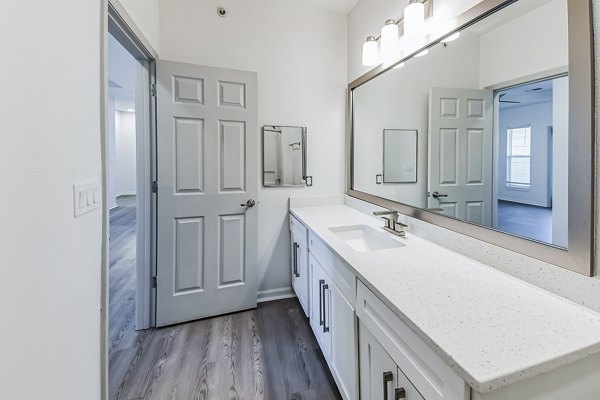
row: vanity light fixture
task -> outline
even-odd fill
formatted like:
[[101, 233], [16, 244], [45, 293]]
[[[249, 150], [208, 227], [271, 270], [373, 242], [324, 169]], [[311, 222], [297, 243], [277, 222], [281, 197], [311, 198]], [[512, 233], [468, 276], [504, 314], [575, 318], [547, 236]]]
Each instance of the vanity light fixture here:
[[381, 29], [381, 59], [385, 62], [389, 62], [394, 60], [399, 54], [399, 29], [396, 20], [392, 19], [385, 20], [385, 25]]
[[378, 62], [378, 50], [377, 39], [373, 36], [368, 36], [363, 46], [362, 59], [362, 64], [365, 66], [375, 66]]
[[[428, 3], [428, 17], [432, 16], [432, 0], [410, 0], [409, 4], [404, 11], [404, 17], [398, 20], [392, 19], [386, 20], [385, 25], [382, 27], [380, 37], [368, 36], [362, 48], [362, 62], [363, 66], [371, 67], [381, 62], [389, 63], [397, 59], [401, 54], [399, 31], [399, 24], [404, 23], [404, 37], [409, 41], [418, 41], [425, 34], [425, 13], [426, 9], [425, 4]], [[445, 39], [448, 41], [454, 40], [461, 34], [457, 33], [452, 35]], [[377, 43], [381, 38], [379, 55]], [[427, 54], [427, 50], [418, 54], [421, 56]], [[409, 48], [412, 42], [407, 42]]]
[[459, 38], [460, 36], [460, 32], [457, 32], [441, 40], [441, 43], [448, 43], [453, 41]]
[[415, 39], [422, 35], [424, 31], [425, 13], [425, 8], [423, 3], [419, 0], [410, 0], [409, 5], [405, 8], [404, 13], [404, 34], [406, 38]]
[[416, 54], [415, 57], [422, 57], [428, 54], [429, 53], [429, 49], [426, 49]]

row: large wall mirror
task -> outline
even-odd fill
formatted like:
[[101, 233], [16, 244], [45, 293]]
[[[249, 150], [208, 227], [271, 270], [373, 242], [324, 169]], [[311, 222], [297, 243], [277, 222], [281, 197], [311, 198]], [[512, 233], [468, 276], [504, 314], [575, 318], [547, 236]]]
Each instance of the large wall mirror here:
[[[456, 26], [410, 56], [389, 65], [382, 65], [350, 84], [349, 172], [348, 193], [354, 196], [552, 263], [588, 275], [592, 274], [593, 236], [593, 77], [590, 5], [588, 0], [528, 0], [508, 1], [486, 0], [457, 19]], [[393, 168], [393, 179], [386, 179], [385, 167]]]

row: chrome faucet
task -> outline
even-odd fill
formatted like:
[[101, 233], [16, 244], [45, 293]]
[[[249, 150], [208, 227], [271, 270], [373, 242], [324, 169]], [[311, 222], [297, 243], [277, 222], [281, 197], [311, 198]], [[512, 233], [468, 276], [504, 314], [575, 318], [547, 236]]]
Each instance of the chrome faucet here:
[[[387, 210], [385, 211], [377, 211], [373, 212], [373, 215], [378, 216], [384, 216], [385, 224], [383, 229], [397, 236], [405, 236], [404, 228], [409, 226], [404, 224], [398, 221], [398, 212], [391, 210]], [[390, 216], [386, 218], [385, 216]]]

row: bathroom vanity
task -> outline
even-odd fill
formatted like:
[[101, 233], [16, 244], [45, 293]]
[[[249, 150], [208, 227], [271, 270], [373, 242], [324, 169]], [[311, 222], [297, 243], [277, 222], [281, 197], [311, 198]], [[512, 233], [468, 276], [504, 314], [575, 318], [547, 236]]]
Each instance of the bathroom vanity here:
[[342, 397], [346, 400], [418, 399], [433, 400], [496, 400], [519, 399], [538, 400], [589, 399], [600, 398], [600, 315], [592, 311], [409, 233], [403, 239], [383, 230], [384, 221], [345, 205], [341, 195], [337, 204], [309, 206], [307, 202], [290, 200], [290, 226], [292, 241], [292, 262], [293, 286], [305, 312]]

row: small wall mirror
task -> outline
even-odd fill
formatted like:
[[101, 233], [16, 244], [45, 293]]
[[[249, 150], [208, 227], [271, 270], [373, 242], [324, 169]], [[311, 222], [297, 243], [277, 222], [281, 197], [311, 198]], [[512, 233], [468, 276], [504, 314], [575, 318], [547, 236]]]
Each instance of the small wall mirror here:
[[417, 130], [395, 129], [384, 129], [383, 134], [383, 183], [417, 183], [417, 146], [418, 134]]
[[290, 186], [304, 186], [306, 182], [306, 139], [307, 131], [306, 127], [267, 125], [263, 127], [263, 186], [267, 187]]

